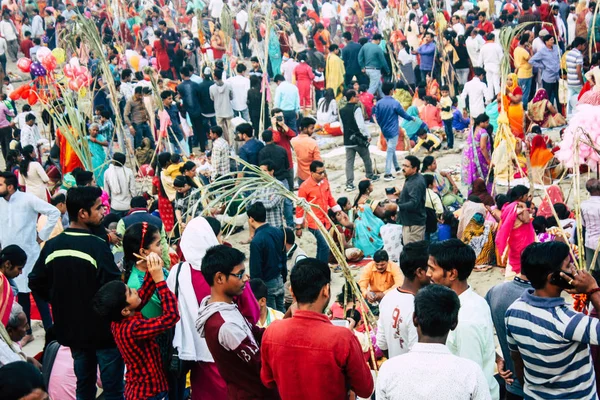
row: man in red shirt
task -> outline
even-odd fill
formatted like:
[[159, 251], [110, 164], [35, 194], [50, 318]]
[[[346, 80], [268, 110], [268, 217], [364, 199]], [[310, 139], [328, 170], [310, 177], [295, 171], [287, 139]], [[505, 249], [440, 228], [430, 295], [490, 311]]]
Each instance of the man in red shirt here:
[[31, 32], [27, 31], [24, 34], [25, 39], [21, 42], [20, 48], [26, 58], [30, 58], [30, 51], [33, 46], [34, 48], [34, 44], [31, 38]]
[[[315, 215], [324, 226], [329, 229], [331, 225], [327, 216], [329, 208], [334, 212], [341, 211], [341, 208], [332, 196], [329, 184], [325, 176], [326, 173], [323, 162], [315, 160], [310, 165], [310, 176], [307, 180], [303, 182], [298, 191], [298, 197], [306, 199], [307, 202], [320, 207], [320, 209], [313, 208]], [[318, 224], [310, 215], [306, 217], [309, 231], [315, 236], [317, 243], [317, 250], [316, 259], [327, 263], [330, 250], [326, 240], [318, 229]], [[305, 211], [302, 207], [298, 206], [296, 212], [296, 236], [301, 237], [303, 232], [304, 218]]]
[[486, 13], [487, 12], [481, 11], [478, 15], [479, 24], [477, 26], [479, 30], [482, 30], [486, 32], [486, 34], [491, 33], [494, 29], [493, 23], [491, 21], [487, 20]]
[[[262, 382], [268, 387], [277, 388], [282, 399], [339, 400], [346, 400], [350, 389], [359, 397], [369, 398], [373, 391], [374, 383], [369, 367], [365, 361], [359, 341], [350, 329], [333, 325], [323, 313], [329, 303], [331, 295], [331, 272], [328, 264], [313, 258], [307, 258], [298, 262], [292, 270], [290, 278], [292, 292], [297, 302], [298, 308], [293, 314], [292, 318], [273, 322], [265, 332], [262, 343], [261, 352], [262, 365], [261, 376]], [[290, 367], [294, 370], [291, 374]]]

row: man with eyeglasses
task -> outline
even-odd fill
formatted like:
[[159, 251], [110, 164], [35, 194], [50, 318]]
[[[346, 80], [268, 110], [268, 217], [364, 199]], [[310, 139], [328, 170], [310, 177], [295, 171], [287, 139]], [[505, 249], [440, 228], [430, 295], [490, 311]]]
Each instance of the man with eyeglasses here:
[[[325, 174], [326, 174], [325, 168], [323, 162], [314, 160], [310, 166], [310, 176], [307, 180], [303, 182], [298, 191], [298, 197], [303, 198], [309, 203], [319, 206], [321, 209], [313, 208], [315, 215], [327, 230], [332, 225], [326, 215], [330, 209], [334, 212], [341, 211], [341, 208], [331, 194], [330, 186]], [[326, 240], [318, 229], [317, 222], [309, 215], [306, 220], [309, 231], [315, 236], [317, 243], [317, 251], [316, 258], [320, 261], [327, 262], [329, 257], [329, 247]], [[301, 237], [302, 235], [305, 216], [305, 211], [302, 207], [298, 206], [296, 212], [296, 236]]]
[[234, 297], [241, 295], [246, 288], [249, 278], [244, 265], [245, 255], [239, 250], [222, 245], [217, 245], [208, 249], [202, 261], [201, 271], [204, 278], [211, 288], [211, 295], [201, 300], [196, 326], [198, 333], [206, 339], [206, 343], [220, 374], [227, 386], [227, 391], [230, 398], [279, 399], [276, 389], [267, 389], [260, 381], [261, 356], [258, 342], [251, 329], [251, 325], [241, 313], [234, 301]]
[[404, 186], [401, 191], [396, 191], [399, 196], [397, 201], [398, 207], [398, 221], [403, 227], [402, 235], [404, 245], [413, 242], [424, 240], [427, 215], [425, 209], [425, 198], [427, 185], [423, 176], [418, 172], [420, 167], [420, 160], [414, 156], [407, 156], [402, 162], [401, 167], [406, 179]]

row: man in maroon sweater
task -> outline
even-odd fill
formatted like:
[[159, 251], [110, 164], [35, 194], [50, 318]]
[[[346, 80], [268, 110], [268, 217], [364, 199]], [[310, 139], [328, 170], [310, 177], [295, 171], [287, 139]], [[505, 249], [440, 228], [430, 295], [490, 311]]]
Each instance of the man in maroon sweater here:
[[201, 300], [196, 327], [200, 335], [206, 339], [207, 345], [214, 359], [220, 374], [226, 382], [229, 400], [279, 400], [276, 390], [267, 389], [261, 382], [260, 377], [261, 362], [259, 345], [263, 330], [250, 324], [241, 313], [233, 301], [233, 297], [242, 295], [249, 278], [244, 265], [245, 257], [239, 250], [222, 245], [209, 248], [202, 262], [201, 271], [206, 281], [211, 286], [211, 295]]
[[374, 382], [369, 368], [364, 358], [360, 343], [351, 330], [343, 327], [334, 326], [323, 313], [329, 303], [331, 274], [328, 264], [313, 258], [307, 258], [298, 262], [292, 270], [290, 278], [291, 284], [291, 291], [297, 302], [299, 308], [294, 313], [292, 318], [273, 322], [265, 332], [262, 343], [262, 367], [261, 374], [262, 382], [268, 387], [277, 388], [282, 400], [347, 400], [349, 390], [354, 391], [358, 397], [369, 398], [373, 392]]

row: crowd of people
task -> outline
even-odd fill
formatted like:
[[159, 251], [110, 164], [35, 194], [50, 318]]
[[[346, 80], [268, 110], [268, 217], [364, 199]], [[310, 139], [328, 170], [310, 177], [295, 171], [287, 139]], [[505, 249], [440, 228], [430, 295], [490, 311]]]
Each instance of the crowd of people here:
[[[414, 2], [348, 0], [163, 2], [141, 1], [125, 4], [86, 0], [41, 2], [4, 0], [0, 25], [0, 75], [4, 76], [0, 105], [0, 145], [5, 167], [0, 180], [0, 398], [15, 399], [130, 399], [499, 399], [597, 399], [600, 289], [594, 278], [600, 234], [600, 179], [587, 179], [587, 194], [576, 217], [556, 180], [573, 170], [556, 158], [562, 142], [556, 131], [584, 105], [600, 105], [597, 35], [600, 25], [594, 2], [529, 0]], [[328, 171], [319, 140], [338, 136], [346, 157], [341, 197]], [[92, 84], [88, 87], [65, 85], [50, 100], [38, 96], [48, 85], [38, 69], [51, 65], [59, 75], [74, 68]], [[482, 295], [470, 283], [471, 275], [502, 267], [505, 280]], [[44, 349], [33, 357], [27, 350], [33, 340], [32, 319], [40, 319], [45, 333]], [[92, 19], [103, 54], [95, 54], [83, 25]], [[25, 65], [31, 68], [26, 85], [32, 94], [25, 98], [14, 85]], [[437, 168], [441, 156], [460, 158], [460, 171]], [[374, 146], [385, 153], [385, 168], [380, 172], [374, 161]], [[563, 301], [564, 292], [580, 295], [572, 306]], [[252, 191], [232, 190], [258, 180]], [[531, 184], [546, 186], [540, 200]], [[356, 180], [358, 154], [365, 169]], [[381, 179], [391, 185], [384, 191], [375, 187]]]

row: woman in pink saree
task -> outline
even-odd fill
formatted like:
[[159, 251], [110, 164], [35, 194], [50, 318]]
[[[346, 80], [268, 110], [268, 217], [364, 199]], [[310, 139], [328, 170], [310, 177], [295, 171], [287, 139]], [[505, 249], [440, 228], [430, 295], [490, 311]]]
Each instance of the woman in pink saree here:
[[519, 199], [503, 206], [500, 225], [495, 240], [498, 257], [507, 261], [506, 268], [506, 276], [511, 276], [520, 273], [521, 269], [521, 263], [520, 256], [522, 252], [527, 246], [535, 241], [535, 233], [528, 208], [524, 202]]
[[11, 312], [15, 297], [13, 290], [9, 282], [9, 279], [13, 279], [22, 273], [22, 270], [27, 260], [27, 255], [18, 245], [9, 245], [0, 251], [0, 322], [5, 326], [7, 325]]

